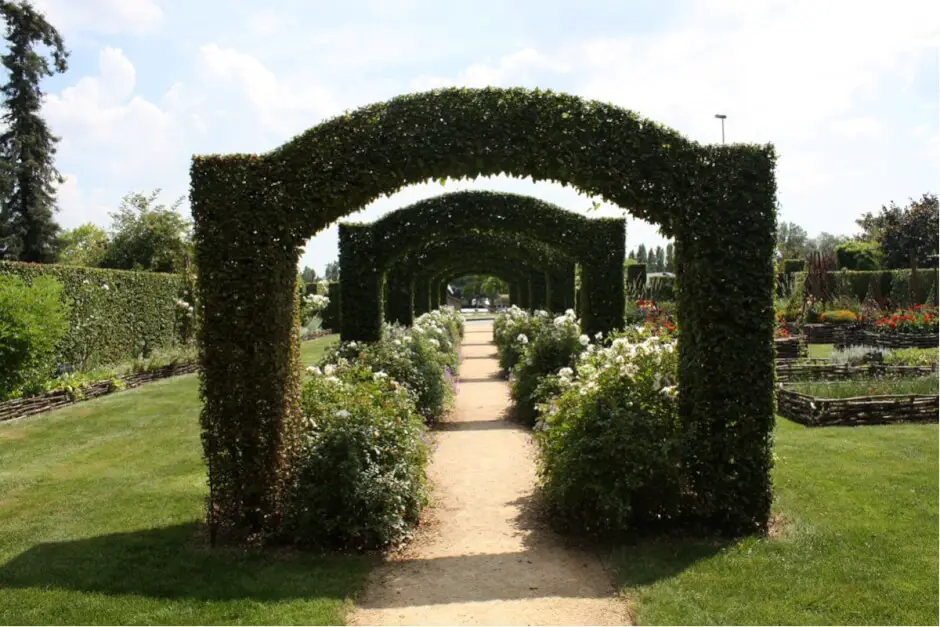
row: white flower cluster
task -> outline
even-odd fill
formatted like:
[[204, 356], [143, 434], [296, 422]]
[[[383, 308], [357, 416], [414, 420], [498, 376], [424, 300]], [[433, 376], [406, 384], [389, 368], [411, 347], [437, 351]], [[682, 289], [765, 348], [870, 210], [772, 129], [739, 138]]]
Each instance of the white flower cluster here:
[[303, 297], [303, 301], [305, 306], [314, 313], [323, 312], [329, 304], [330, 300], [328, 296], [316, 294], [311, 294]]
[[175, 304], [177, 308], [181, 310], [190, 316], [194, 314], [194, 308], [191, 304], [186, 301], [182, 299], [178, 299]]

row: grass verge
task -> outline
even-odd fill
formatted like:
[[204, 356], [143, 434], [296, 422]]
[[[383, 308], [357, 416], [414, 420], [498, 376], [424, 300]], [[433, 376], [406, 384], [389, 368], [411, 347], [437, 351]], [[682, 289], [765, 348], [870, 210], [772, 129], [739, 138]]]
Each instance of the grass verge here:
[[[199, 435], [198, 379], [191, 375], [162, 381], [36, 417], [0, 425], [0, 624], [342, 624], [347, 601], [363, 581], [370, 564], [367, 558], [258, 554], [208, 548], [202, 525], [206, 487]], [[303, 344], [304, 358], [315, 359], [336, 337], [326, 337]]]
[[673, 539], [622, 547], [613, 555], [621, 585], [633, 605], [637, 624], [925, 624], [938, 625], [938, 430], [936, 425], [900, 425], [823, 429], [809, 429], [780, 418], [776, 432], [775, 510], [782, 521], [770, 539], [751, 538], [725, 545], [697, 540]]

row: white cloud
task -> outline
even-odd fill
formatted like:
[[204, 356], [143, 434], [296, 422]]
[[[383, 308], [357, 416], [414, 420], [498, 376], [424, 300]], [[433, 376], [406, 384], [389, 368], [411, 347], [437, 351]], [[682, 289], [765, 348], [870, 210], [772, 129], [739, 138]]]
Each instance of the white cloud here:
[[147, 34], [156, 30], [163, 22], [164, 14], [156, 0], [33, 0], [33, 4], [46, 15], [49, 21], [64, 33], [81, 31], [107, 35], [126, 33], [138, 35]]
[[[190, 154], [265, 151], [338, 112], [406, 92], [445, 86], [517, 85], [550, 88], [613, 102], [675, 128], [700, 142], [720, 141], [720, 127], [713, 113], [726, 112], [728, 141], [774, 142], [780, 153], [778, 183], [787, 218], [802, 222], [810, 230], [849, 231], [856, 212], [885, 201], [920, 180], [904, 171], [905, 181], [888, 181], [898, 173], [875, 166], [888, 156], [873, 146], [889, 136], [909, 138], [908, 154], [938, 164], [936, 97], [932, 100], [932, 118], [910, 121], [891, 107], [895, 100], [917, 103], [916, 79], [936, 39], [933, 3], [913, 0], [875, 11], [850, 2], [695, 0], [664, 29], [612, 37], [573, 36], [557, 41], [514, 35], [504, 43], [502, 57], [475, 52], [493, 42], [443, 42], [431, 38], [439, 25], [421, 23], [419, 5], [409, 18], [407, 2], [392, 12], [398, 21], [381, 32], [372, 23], [338, 25], [330, 30], [312, 30], [302, 39], [291, 34], [308, 28], [277, 6], [249, 7], [259, 19], [239, 21], [242, 31], [209, 31], [191, 46], [191, 68], [175, 68], [169, 88], [151, 86], [145, 99], [133, 62], [118, 47], [104, 48], [99, 55], [99, 70], [49, 98], [46, 108], [54, 130], [64, 137], [60, 156], [77, 175], [62, 192], [62, 205], [89, 216], [108, 204], [113, 208], [123, 193], [160, 186], [168, 189], [168, 199], [186, 190]], [[591, 202], [560, 186], [502, 178], [456, 184], [415, 186], [376, 203], [354, 219], [372, 219], [396, 207], [452, 189], [492, 188], [531, 194], [579, 211]], [[122, 23], [125, 30], [156, 23], [155, 2], [88, 0], [105, 9], [101, 23]], [[336, 256], [335, 227], [313, 239], [303, 261], [319, 267]], [[628, 245], [659, 243], [654, 227], [632, 220], [628, 227]], [[44, 5], [75, 12], [86, 0], [45, 0]], [[155, 7], [148, 21], [128, 18], [132, 7]], [[886, 79], [903, 77], [904, 94], [886, 92]], [[72, 26], [103, 33], [95, 24], [70, 18]], [[453, 63], [454, 50], [461, 45], [463, 62]], [[373, 62], [382, 67], [377, 76], [366, 69]], [[620, 210], [605, 206], [602, 214], [615, 215]], [[916, 196], [926, 190], [912, 189], [906, 194]], [[447, 48], [444, 62], [436, 53]]]

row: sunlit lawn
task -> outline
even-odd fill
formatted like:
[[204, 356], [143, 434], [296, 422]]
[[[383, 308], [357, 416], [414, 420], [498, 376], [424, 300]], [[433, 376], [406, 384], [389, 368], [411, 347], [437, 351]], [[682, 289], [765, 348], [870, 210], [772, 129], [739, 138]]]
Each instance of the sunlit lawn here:
[[[55, 412], [0, 426], [0, 624], [342, 624], [348, 598], [360, 586], [369, 566], [367, 559], [302, 555], [276, 557], [208, 549], [202, 526], [206, 485], [199, 438], [197, 377], [191, 375], [162, 381]], [[336, 338], [326, 337], [303, 345], [305, 358], [312, 359]]]

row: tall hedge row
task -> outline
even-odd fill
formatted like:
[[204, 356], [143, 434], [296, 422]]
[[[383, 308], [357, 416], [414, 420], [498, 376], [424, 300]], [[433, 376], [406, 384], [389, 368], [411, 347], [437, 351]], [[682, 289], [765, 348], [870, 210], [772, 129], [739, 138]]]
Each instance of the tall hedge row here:
[[[679, 285], [681, 414], [689, 444], [682, 461], [690, 476], [688, 512], [714, 530], [731, 534], [766, 528], [771, 509], [770, 444], [774, 413], [773, 314], [775, 205], [774, 153], [770, 145], [703, 146], [635, 113], [610, 104], [536, 89], [454, 89], [402, 96], [358, 109], [324, 122], [268, 154], [194, 157], [191, 189], [202, 311], [203, 443], [209, 470], [209, 533], [244, 543], [276, 531], [284, 511], [284, 486], [290, 482], [300, 426], [296, 270], [300, 250], [309, 237], [381, 197], [430, 179], [507, 175], [554, 181], [629, 210], [634, 217], [657, 224], [665, 236], [676, 239]], [[588, 238], [578, 231], [589, 259], [576, 255], [581, 268], [578, 302], [588, 333], [622, 325], [624, 229], [623, 222], [592, 228]], [[357, 339], [376, 339], [383, 320], [380, 299], [385, 262], [360, 266], [350, 283], [343, 265], [341, 319], [349, 312]], [[380, 249], [400, 255], [402, 242], [358, 242], [341, 228], [341, 240], [369, 255]], [[403, 225], [405, 235], [423, 239], [433, 235], [421, 221]], [[529, 233], [533, 227], [525, 216], [519, 223]], [[469, 216], [480, 216], [480, 207], [469, 205]]]
[[138, 272], [49, 264], [36, 264], [1, 261], [0, 274], [19, 276], [28, 282], [39, 276], [51, 276], [63, 284], [63, 296], [69, 303], [69, 329], [59, 349], [61, 362], [77, 367], [88, 367], [134, 359], [144, 351], [170, 346], [179, 341], [179, 309], [176, 304], [186, 288], [182, 275]]

